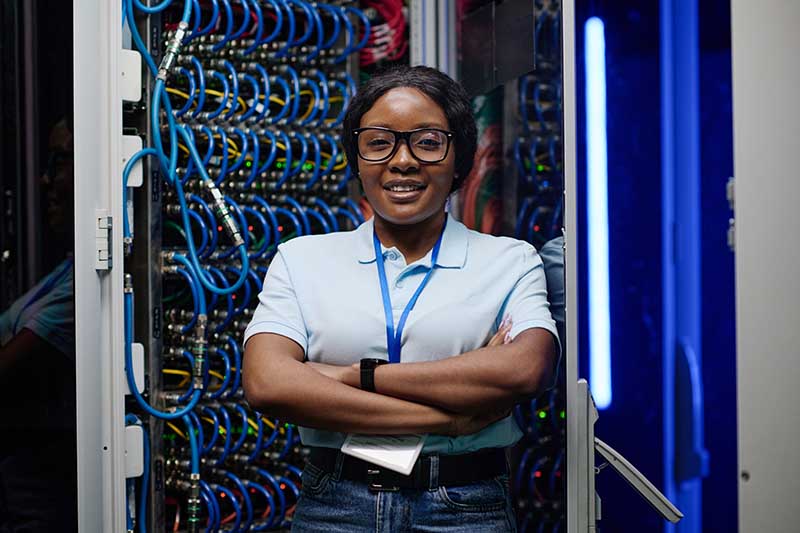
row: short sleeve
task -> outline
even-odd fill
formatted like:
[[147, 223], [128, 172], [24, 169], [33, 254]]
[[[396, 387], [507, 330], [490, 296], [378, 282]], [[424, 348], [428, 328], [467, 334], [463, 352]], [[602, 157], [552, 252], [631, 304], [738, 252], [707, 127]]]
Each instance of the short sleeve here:
[[291, 339], [301, 346], [306, 354], [308, 349], [308, 336], [300, 305], [286, 263], [283, 253], [280, 246], [269, 267], [261, 291], [258, 296], [259, 303], [247, 328], [244, 335], [244, 344], [252, 336], [259, 333], [275, 333]]
[[534, 248], [526, 243], [522, 248], [522, 257], [519, 270], [518, 279], [507, 298], [502, 314], [503, 317], [510, 317], [512, 321], [511, 336], [513, 338], [526, 329], [535, 328], [544, 328], [552, 334], [557, 344], [559, 355], [561, 351], [560, 342], [555, 323], [551, 315], [547, 295], [547, 286], [543, 262]]

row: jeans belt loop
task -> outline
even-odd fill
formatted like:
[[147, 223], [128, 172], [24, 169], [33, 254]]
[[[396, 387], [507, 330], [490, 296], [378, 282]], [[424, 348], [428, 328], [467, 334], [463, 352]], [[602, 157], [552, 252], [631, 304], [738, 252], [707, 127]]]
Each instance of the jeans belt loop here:
[[429, 484], [429, 489], [432, 490], [438, 489], [439, 485], [439, 454], [434, 454], [429, 457], [430, 461]]
[[335, 462], [332, 474], [333, 479], [340, 482], [341, 478], [342, 469], [345, 458], [345, 454], [339, 452], [336, 456]]

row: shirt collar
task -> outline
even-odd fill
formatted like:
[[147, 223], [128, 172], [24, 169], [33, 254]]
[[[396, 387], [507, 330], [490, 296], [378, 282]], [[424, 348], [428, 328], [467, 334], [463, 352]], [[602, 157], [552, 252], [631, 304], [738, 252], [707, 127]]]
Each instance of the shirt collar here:
[[[469, 241], [467, 228], [449, 214], [438, 258], [436, 265], [443, 268], [463, 268], [466, 262]], [[373, 242], [374, 219], [369, 219], [358, 227], [353, 233], [356, 239], [358, 262], [364, 264], [372, 263], [376, 260]]]

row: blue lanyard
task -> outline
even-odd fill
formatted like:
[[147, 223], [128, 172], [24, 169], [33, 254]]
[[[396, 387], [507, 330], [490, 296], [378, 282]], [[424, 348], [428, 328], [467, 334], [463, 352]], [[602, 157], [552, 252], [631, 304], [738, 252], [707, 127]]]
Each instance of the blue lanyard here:
[[61, 269], [52, 275], [26, 303], [19, 312], [14, 323], [12, 330], [12, 335], [17, 335], [20, 319], [25, 311], [36, 302], [51, 292], [62, 280], [67, 274], [72, 266], [72, 258], [69, 258]]
[[445, 220], [442, 231], [433, 249], [431, 259], [431, 267], [403, 311], [398, 324], [396, 333], [394, 327], [393, 310], [389, 291], [380, 241], [373, 229], [373, 239], [376, 257], [376, 261], [380, 283], [386, 322], [387, 344], [389, 359], [389, 363], [399, 363], [402, 349], [401, 340], [404, 327], [408, 316], [431, 277], [438, 257], [447, 220]]

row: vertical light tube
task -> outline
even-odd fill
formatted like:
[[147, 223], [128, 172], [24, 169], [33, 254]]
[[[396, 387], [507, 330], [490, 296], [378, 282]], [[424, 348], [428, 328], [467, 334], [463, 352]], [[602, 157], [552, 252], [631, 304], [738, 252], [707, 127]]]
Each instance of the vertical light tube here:
[[587, 205], [588, 253], [590, 386], [597, 408], [602, 409], [609, 407], [612, 399], [610, 345], [608, 207], [607, 194], [606, 86], [604, 25], [601, 19], [592, 16], [585, 24], [586, 121], [587, 143]]

